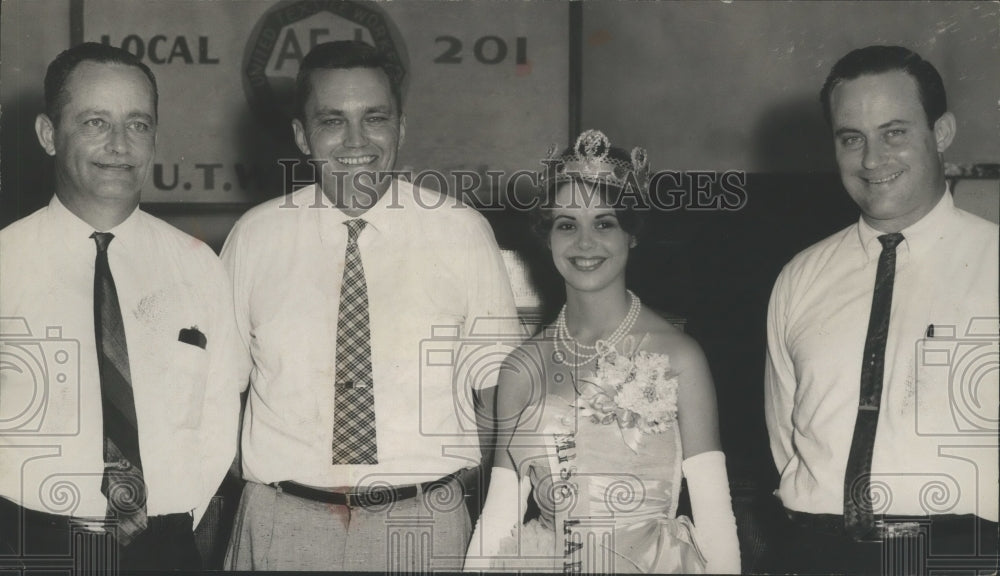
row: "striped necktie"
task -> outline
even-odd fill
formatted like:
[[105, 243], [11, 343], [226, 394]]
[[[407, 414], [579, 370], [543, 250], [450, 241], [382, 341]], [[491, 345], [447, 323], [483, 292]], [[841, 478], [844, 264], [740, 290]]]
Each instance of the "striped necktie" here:
[[116, 539], [123, 545], [127, 545], [147, 527], [146, 492], [139, 446], [137, 422], [124, 326], [115, 284], [109, 267], [107, 250], [114, 234], [94, 232], [91, 236], [97, 244], [94, 284], [94, 319], [103, 413], [103, 443], [104, 469], [101, 490], [108, 500], [107, 516], [109, 520], [117, 519]]

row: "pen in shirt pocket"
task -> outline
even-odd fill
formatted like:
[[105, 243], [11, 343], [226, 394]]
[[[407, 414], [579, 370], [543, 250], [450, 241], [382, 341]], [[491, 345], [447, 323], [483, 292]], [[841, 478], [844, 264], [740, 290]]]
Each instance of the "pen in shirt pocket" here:
[[934, 336], [934, 324], [932, 323], [927, 326], [927, 328], [925, 334], [926, 339], [927, 338], [933, 338]]

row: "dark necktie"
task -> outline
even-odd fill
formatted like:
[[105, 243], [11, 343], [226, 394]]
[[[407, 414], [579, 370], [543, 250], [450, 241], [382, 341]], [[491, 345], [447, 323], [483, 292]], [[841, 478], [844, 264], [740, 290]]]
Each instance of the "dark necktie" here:
[[139, 447], [136, 416], [125, 333], [116, 287], [109, 267], [107, 250], [114, 234], [94, 232], [91, 236], [97, 244], [94, 285], [94, 317], [102, 400], [104, 440], [103, 444], [104, 468], [101, 490], [108, 500], [107, 517], [117, 520], [116, 540], [126, 546], [147, 527], [146, 492]]
[[889, 324], [894, 281], [897, 245], [903, 240], [902, 234], [894, 233], [877, 237], [883, 247], [877, 266], [875, 285], [862, 365], [858, 413], [844, 480], [844, 520], [846, 533], [856, 539], [864, 538], [874, 527], [870, 478], [874, 444], [882, 393], [886, 342]]
[[339, 310], [337, 336], [333, 453], [332, 464], [378, 464], [377, 454], [371, 356], [368, 300], [363, 266], [357, 240], [366, 223], [359, 218], [344, 222], [349, 229]]

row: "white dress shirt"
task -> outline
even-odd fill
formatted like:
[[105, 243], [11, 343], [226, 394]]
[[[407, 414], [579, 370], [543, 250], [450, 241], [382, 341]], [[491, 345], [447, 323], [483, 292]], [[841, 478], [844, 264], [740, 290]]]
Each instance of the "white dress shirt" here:
[[[996, 522], [998, 514], [998, 369], [998, 231], [997, 225], [958, 209], [947, 190], [934, 210], [902, 232], [905, 239], [898, 247], [881, 402], [872, 466], [873, 507], [876, 513], [905, 515], [974, 514]], [[783, 268], [772, 293], [767, 321], [768, 352], [765, 380], [765, 410], [771, 448], [781, 479], [778, 493], [785, 507], [801, 512], [843, 514], [845, 472], [858, 409], [861, 365], [881, 244], [877, 232], [862, 220], [805, 250]]]
[[[114, 229], [107, 255], [120, 302], [129, 355], [143, 473], [147, 488], [147, 511], [150, 516], [193, 511], [197, 523], [235, 456], [241, 388], [245, 388], [250, 361], [236, 334], [229, 281], [221, 262], [205, 244], [138, 209]], [[0, 495], [27, 508], [62, 515], [104, 517], [108, 505], [100, 489], [104, 466], [101, 392], [94, 328], [94, 271], [97, 248], [91, 234], [96, 231], [53, 197], [49, 205], [0, 231], [0, 354]], [[206, 349], [179, 341], [180, 330], [196, 326], [206, 337]]]
[[332, 465], [338, 312], [348, 230], [343, 223], [350, 219], [312, 186], [253, 208], [237, 222], [222, 252], [233, 281], [239, 331], [254, 360], [242, 439], [243, 470], [247, 479], [263, 483], [290, 480], [322, 488], [376, 484], [403, 485], [427, 481], [479, 463], [480, 453], [470, 390], [494, 386], [499, 363], [522, 336], [505, 268], [488, 222], [472, 208], [458, 205], [456, 200], [397, 180], [377, 204], [361, 216], [368, 223], [358, 238], [368, 293], [378, 461], [376, 465]]

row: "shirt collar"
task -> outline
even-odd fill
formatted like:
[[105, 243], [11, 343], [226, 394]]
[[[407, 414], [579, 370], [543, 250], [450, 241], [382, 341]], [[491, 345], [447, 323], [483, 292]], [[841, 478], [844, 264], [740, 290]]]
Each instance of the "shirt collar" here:
[[[370, 230], [379, 234], [384, 233], [391, 228], [399, 228], [402, 216], [407, 213], [408, 206], [411, 202], [413, 192], [409, 184], [397, 178], [393, 178], [388, 189], [374, 205], [360, 216], [354, 217], [349, 216], [335, 207], [329, 205], [329, 201], [324, 195], [323, 200], [325, 208], [319, 210], [321, 223], [320, 230], [321, 237], [324, 241], [342, 238], [346, 241], [347, 235], [347, 227], [342, 224], [351, 219], [363, 219], [366, 223], [365, 229], [361, 234], [362, 238]], [[312, 198], [317, 190], [313, 189], [306, 194]]]
[[929, 251], [941, 238], [946, 233], [949, 220], [955, 212], [954, 200], [950, 190], [946, 188], [945, 192], [935, 207], [924, 217], [907, 228], [901, 231], [909, 245], [909, 251], [917, 256]]
[[406, 208], [412, 195], [411, 189], [407, 183], [397, 178], [392, 178], [389, 186], [377, 203], [359, 217], [367, 222], [366, 229], [371, 228], [381, 233], [398, 224], [401, 217], [400, 214], [406, 212]]
[[[79, 246], [85, 243], [96, 250], [96, 246], [91, 236], [96, 231], [94, 227], [84, 221], [71, 211], [59, 200], [58, 195], [54, 194], [49, 205], [50, 216], [56, 228], [68, 246], [73, 247]], [[131, 245], [141, 237], [139, 230], [140, 211], [137, 206], [126, 219], [107, 232], [111, 232], [117, 241], [108, 246], [110, 251], [116, 246]]]
[[[949, 215], [954, 212], [954, 201], [948, 186], [934, 208], [918, 221], [906, 228], [900, 231], [905, 238], [896, 250], [903, 254], [908, 253], [916, 255], [922, 254], [929, 250], [941, 236]], [[858, 227], [858, 236], [868, 261], [879, 258], [882, 250], [878, 237], [886, 234], [871, 227], [862, 216], [859, 220]]]

